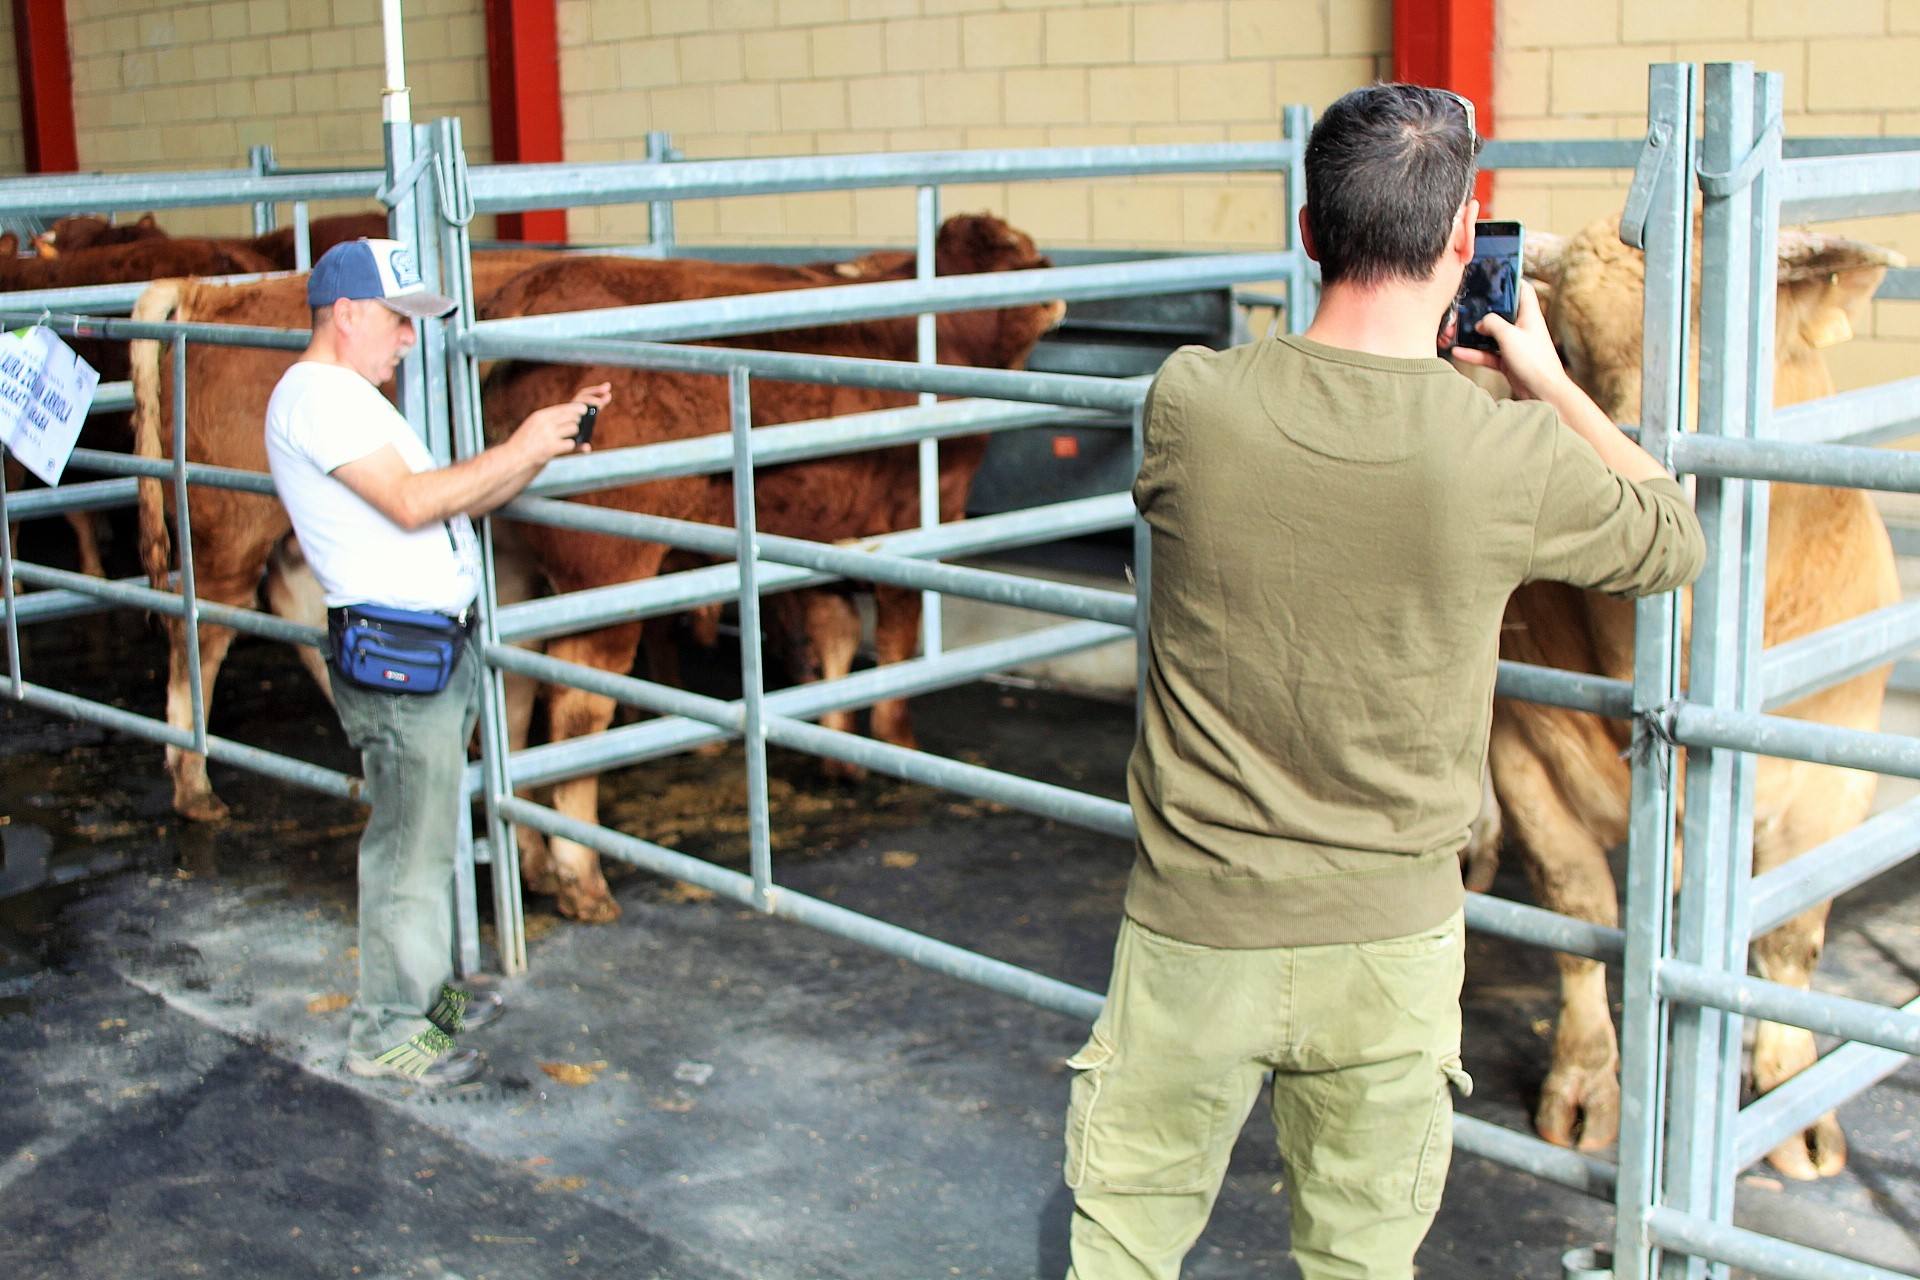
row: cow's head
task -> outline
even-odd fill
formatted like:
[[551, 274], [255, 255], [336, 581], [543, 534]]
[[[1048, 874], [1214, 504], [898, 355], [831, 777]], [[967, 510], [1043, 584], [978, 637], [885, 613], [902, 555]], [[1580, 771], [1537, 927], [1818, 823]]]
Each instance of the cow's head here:
[[[961, 363], [1019, 369], [1040, 337], [1059, 324], [1066, 311], [1065, 303], [1056, 301], [1001, 308], [993, 312], [956, 313], [946, 321], [942, 331], [942, 349], [947, 349], [950, 330], [959, 343]], [[982, 213], [951, 216], [941, 225], [936, 248], [936, 275], [950, 275], [1051, 268], [1051, 260], [1039, 253], [1030, 237], [992, 214]]]
[[[1542, 288], [1549, 324], [1569, 374], [1618, 422], [1633, 422], [1639, 414], [1644, 273], [1644, 255], [1620, 242], [1614, 220], [1596, 223], [1562, 242], [1529, 244], [1527, 271]], [[1834, 386], [1819, 350], [1851, 337], [1851, 318], [1877, 288], [1887, 268], [1904, 262], [1897, 253], [1877, 246], [1836, 236], [1789, 230], [1780, 234], [1777, 274], [1775, 404], [1787, 404], [1831, 393]]]

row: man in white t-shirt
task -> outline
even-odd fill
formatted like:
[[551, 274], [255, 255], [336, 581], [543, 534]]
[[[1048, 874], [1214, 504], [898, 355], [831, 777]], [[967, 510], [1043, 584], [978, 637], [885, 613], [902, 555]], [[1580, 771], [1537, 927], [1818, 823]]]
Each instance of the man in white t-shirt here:
[[[439, 469], [406, 421], [379, 391], [416, 340], [415, 319], [444, 317], [454, 302], [424, 289], [405, 246], [389, 239], [337, 244], [316, 262], [307, 285], [314, 326], [310, 344], [277, 385], [268, 405], [266, 431], [270, 470], [332, 615], [359, 605], [435, 614], [466, 628], [479, 587], [480, 557], [469, 517], [487, 512], [517, 495], [551, 459], [572, 451], [581, 417], [611, 400], [607, 383], [581, 389], [573, 401], [536, 410], [499, 446]], [[392, 692], [356, 685], [333, 667], [333, 693], [344, 729], [361, 753], [372, 806], [359, 855], [359, 993], [353, 1006], [346, 1066], [354, 1074], [443, 1087], [473, 1078], [485, 1065], [480, 1053], [455, 1047], [453, 1036], [493, 1020], [502, 1010], [498, 995], [452, 987], [452, 874], [466, 751], [477, 711], [481, 663], [460, 638], [452, 674], [438, 693]]]

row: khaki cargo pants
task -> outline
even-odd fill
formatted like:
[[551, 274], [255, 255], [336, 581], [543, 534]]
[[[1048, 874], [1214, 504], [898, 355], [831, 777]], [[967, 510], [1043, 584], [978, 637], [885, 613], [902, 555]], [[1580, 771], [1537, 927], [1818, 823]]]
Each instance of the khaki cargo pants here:
[[1065, 1179], [1075, 1193], [1070, 1280], [1171, 1280], [1205, 1225], [1226, 1171], [1229, 1155], [1269, 1070], [1273, 1073], [1272, 1110], [1290, 1198], [1292, 1250], [1305, 1280], [1405, 1280], [1439, 1205], [1453, 1147], [1450, 1084], [1471, 1090], [1458, 1056], [1465, 928], [1458, 913], [1441, 927], [1381, 942], [1257, 950], [1216, 949], [1177, 941], [1123, 919], [1107, 1003], [1085, 1047], [1067, 1063], [1077, 1071], [1067, 1123]]

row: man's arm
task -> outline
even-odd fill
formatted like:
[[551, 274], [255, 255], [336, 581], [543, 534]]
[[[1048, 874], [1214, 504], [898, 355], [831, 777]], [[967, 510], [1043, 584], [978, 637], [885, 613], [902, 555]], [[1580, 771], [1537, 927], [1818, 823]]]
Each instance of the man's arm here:
[[1457, 346], [1452, 353], [1459, 362], [1492, 368], [1506, 376], [1517, 399], [1537, 399], [1551, 406], [1566, 426], [1590, 444], [1608, 466], [1628, 480], [1641, 481], [1668, 474], [1661, 464], [1617, 428], [1604, 411], [1564, 372], [1532, 284], [1522, 280], [1516, 324], [1490, 312], [1477, 326], [1480, 332], [1497, 340], [1498, 354]]
[[509, 439], [473, 457], [445, 467], [415, 473], [391, 444], [335, 469], [332, 474], [397, 525], [410, 531], [449, 519], [456, 514], [481, 515], [500, 506], [519, 493], [551, 459], [572, 451], [579, 420], [587, 403], [604, 407], [611, 399], [609, 383], [578, 391], [574, 400], [535, 411], [520, 424]]

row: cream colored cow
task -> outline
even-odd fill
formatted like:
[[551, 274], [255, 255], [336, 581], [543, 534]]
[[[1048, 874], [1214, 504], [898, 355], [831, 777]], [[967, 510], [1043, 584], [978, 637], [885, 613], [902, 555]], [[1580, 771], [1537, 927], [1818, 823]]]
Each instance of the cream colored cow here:
[[[1627, 724], [1581, 713], [1501, 699], [1496, 705], [1488, 763], [1501, 815], [1485, 814], [1467, 859], [1470, 886], [1486, 887], [1502, 815], [1507, 835], [1521, 848], [1535, 894], [1543, 906], [1583, 919], [1613, 926], [1619, 906], [1606, 852], [1625, 841], [1628, 810]], [[1889, 537], [1866, 493], [1777, 483], [1771, 494], [1764, 643], [1775, 646], [1897, 601], [1900, 594]], [[1644, 262], [1607, 221], [1563, 242], [1545, 240], [1529, 257], [1528, 272], [1541, 278], [1550, 325], [1570, 373], [1618, 422], [1638, 419]], [[1835, 388], [1820, 350], [1851, 337], [1849, 315], [1870, 298], [1897, 254], [1838, 237], [1784, 231], [1780, 240], [1775, 404], [1786, 405], [1831, 394]], [[1602, 965], [1562, 955], [1562, 1001], [1535, 1126], [1551, 1142], [1591, 1149], [1613, 1142], [1619, 1123], [1618, 1053]], [[1517, 591], [1508, 607], [1500, 652], [1502, 658], [1631, 679], [1633, 640], [1632, 604], [1555, 584], [1534, 584]], [[1869, 814], [1877, 779], [1872, 774], [1764, 757], [1758, 764], [1753, 869], [1759, 875], [1855, 826]], [[1823, 946], [1828, 905], [1822, 903], [1754, 942], [1752, 963], [1768, 979], [1806, 989]], [[1877, 729], [1887, 674], [1883, 668], [1797, 702], [1781, 714], [1857, 729]], [[1845, 1163], [1845, 1142], [1830, 1113], [1770, 1153], [1773, 1166], [1789, 1176], [1809, 1180], [1838, 1171]], [[1756, 1093], [1770, 1090], [1815, 1060], [1814, 1039], [1804, 1030], [1760, 1024], [1751, 1070]]]

